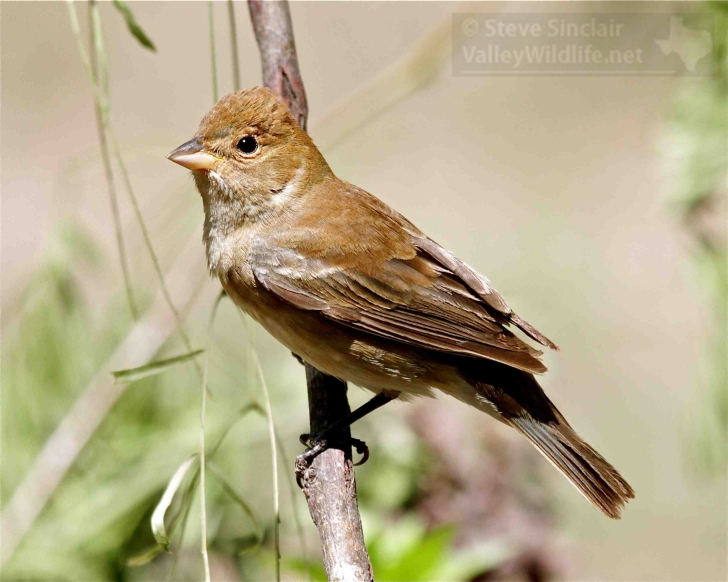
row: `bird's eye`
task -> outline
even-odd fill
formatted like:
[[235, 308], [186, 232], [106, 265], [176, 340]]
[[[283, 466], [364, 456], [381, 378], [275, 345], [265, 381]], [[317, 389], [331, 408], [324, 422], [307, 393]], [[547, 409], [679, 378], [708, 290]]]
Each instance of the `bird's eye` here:
[[255, 152], [258, 148], [258, 143], [255, 137], [251, 136], [245, 136], [239, 140], [236, 147], [240, 151], [245, 154], [251, 154]]

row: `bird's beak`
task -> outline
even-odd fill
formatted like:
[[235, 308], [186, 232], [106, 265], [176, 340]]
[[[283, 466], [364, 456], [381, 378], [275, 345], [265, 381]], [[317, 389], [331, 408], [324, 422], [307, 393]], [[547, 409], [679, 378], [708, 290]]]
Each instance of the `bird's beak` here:
[[200, 138], [194, 138], [171, 152], [166, 158], [182, 166], [191, 170], [212, 170], [218, 160], [218, 158], [205, 150]]

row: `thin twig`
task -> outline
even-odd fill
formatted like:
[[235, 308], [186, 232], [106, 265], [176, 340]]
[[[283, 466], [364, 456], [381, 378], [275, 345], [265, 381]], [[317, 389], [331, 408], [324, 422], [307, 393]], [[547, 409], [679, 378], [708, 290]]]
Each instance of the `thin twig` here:
[[248, 4], [251, 18], [261, 56], [263, 82], [265, 86], [281, 96], [288, 105], [292, 114], [302, 128], [306, 131], [308, 118], [308, 106], [305, 91], [298, 64], [289, 8], [287, 0], [249, 0]]
[[[201, 508], [201, 546], [205, 575], [205, 582], [209, 582], [211, 578], [207, 545], [206, 481], [205, 425], [206, 409], [207, 384], [209, 365], [209, 355], [212, 343], [214, 323], [219, 305], [225, 295], [224, 291], [219, 293], [213, 306], [210, 318], [208, 333], [208, 338], [201, 390], [200, 423], [200, 486]], [[212, 0], [208, 0], [209, 29], [211, 50], [213, 100], [217, 102], [217, 86], [213, 12]]]
[[257, 539], [256, 546], [260, 545], [263, 541], [264, 537], [263, 527], [259, 518], [242, 496], [234, 489], [225, 476], [223, 470], [209, 460], [207, 467], [208, 470], [216, 477], [223, 489], [231, 498], [237, 502], [243, 512], [247, 514], [253, 524], [255, 530], [255, 534]]
[[215, 41], [214, 28], [213, 5], [213, 0], [208, 0], [208, 12], [209, 34], [211, 65], [212, 92], [213, 96], [213, 101], [215, 104], [218, 100], [218, 87], [216, 67], [216, 56]]
[[[303, 558], [306, 564], [308, 579], [313, 580], [312, 566], [308, 554], [302, 520], [299, 513], [296, 494], [299, 490], [295, 484], [291, 471], [284, 471], [289, 492], [294, 520], [301, 548]], [[276, 431], [276, 438], [280, 452], [281, 459], [283, 467], [288, 467], [293, 466], [284, 446], [284, 442]]]
[[[189, 493], [184, 496], [182, 506], [184, 511], [181, 523], [180, 535], [167, 582], [172, 582], [175, 577], [179, 558], [183, 544], [188, 518], [192, 505], [191, 498], [194, 496], [200, 474], [198, 472], [190, 484]], [[262, 408], [255, 403], [251, 403], [240, 409], [238, 413], [227, 425], [218, 436], [217, 440], [213, 444], [210, 448], [209, 452], [206, 451], [206, 459], [212, 459], [234, 425], [247, 414], [254, 411], [263, 414]], [[259, 531], [262, 529], [256, 515], [253, 514], [251, 518], [256, 525]], [[206, 466], [207, 469], [211, 469], [214, 474], [216, 472], [214, 467]], [[262, 539], [262, 533], [260, 535]]]
[[260, 360], [257, 351], [253, 347], [252, 354], [263, 392], [266, 408], [273, 469], [274, 509], [274, 543], [276, 559], [276, 581], [280, 582], [280, 562], [281, 558], [280, 549], [280, 512], [279, 491], [278, 474], [277, 441], [270, 396]]
[[[183, 327], [179, 313], [173, 302], [167, 287], [163, 273], [144, 221], [124, 162], [112, 127], [106, 116], [102, 116], [104, 123], [104, 128], [111, 144], [113, 152], [118, 164], [138, 222], [142, 232], [146, 246], [152, 260], [165, 299], [174, 316], [179, 334], [188, 351], [192, 351], [192, 345]], [[68, 7], [72, 30], [77, 41], [78, 50], [88, 76], [91, 82], [92, 89], [96, 101], [103, 110], [104, 106], [104, 100], [102, 91], [94, 80], [93, 72], [89, 58], [84, 47], [79, 25], [73, 1], [68, 0]], [[201, 378], [202, 368], [198, 362], [193, 362]]]
[[[261, 386], [266, 404], [266, 411], [272, 455], [274, 496], [274, 538], [276, 558], [276, 580], [280, 581], [280, 540], [279, 536], [280, 516], [280, 509], [278, 475], [277, 447], [281, 447], [272, 415], [272, 408], [269, 391], [257, 350], [254, 343], [254, 328], [250, 324], [251, 320], [242, 311], [238, 310], [242, 322], [246, 329], [247, 346]], [[284, 453], [282, 449], [282, 458]]]
[[[155, 251], [135, 193], [113, 129], [108, 125], [107, 130], [108, 134], [117, 163], [121, 171], [122, 177], [145, 242], [148, 251], [152, 260], [156, 274], [160, 284], [162, 292], [174, 316], [180, 337], [188, 351], [192, 351], [192, 344], [185, 330], [178, 310], [175, 305], [170, 293], [163, 274], [159, 260]], [[196, 360], [192, 360], [200, 376], [202, 376], [202, 367]]]
[[200, 478], [201, 500], [201, 549], [204, 565], [206, 578], [206, 582], [210, 582], [209, 558], [207, 548], [207, 525], [206, 502], [206, 455], [205, 432], [206, 402], [208, 372], [209, 366], [210, 352], [212, 344], [215, 319], [219, 305], [225, 295], [222, 291], [216, 299], [211, 313], [208, 331], [208, 339], [206, 352], [201, 392], [200, 433]]
[[113, 171], [105, 129], [107, 123], [110, 107], [109, 102], [107, 61], [105, 54], [101, 24], [96, 0], [91, 0], [88, 4], [90, 43], [89, 41], [92, 82], [100, 88], [100, 93], [103, 98], [103, 103], [95, 99], [94, 106], [101, 153], [110, 201], [119, 256], [128, 304], [133, 320], [137, 321], [139, 314], [133, 292], [120, 215], [118, 199], [113, 176]]
[[238, 48], [236, 24], [235, 17], [234, 4], [234, 0], [228, 0], [228, 12], [230, 29], [231, 49], [232, 64], [233, 86], [234, 91], [239, 91], [241, 87], [239, 65]]

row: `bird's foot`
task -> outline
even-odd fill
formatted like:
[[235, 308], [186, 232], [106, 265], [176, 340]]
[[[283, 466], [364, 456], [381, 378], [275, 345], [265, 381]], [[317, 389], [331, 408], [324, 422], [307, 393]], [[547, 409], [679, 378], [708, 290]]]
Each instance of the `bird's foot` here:
[[[303, 478], [306, 470], [308, 469], [315, 458], [334, 444], [334, 440], [329, 438], [325, 432], [319, 435], [313, 435], [306, 433], [302, 434], [299, 439], [302, 444], [308, 447], [305, 451], [296, 458], [295, 469], [296, 479], [300, 488], [303, 488]], [[353, 466], [359, 466], [365, 463], [369, 457], [369, 449], [367, 445], [364, 441], [350, 437], [349, 444], [363, 457]]]

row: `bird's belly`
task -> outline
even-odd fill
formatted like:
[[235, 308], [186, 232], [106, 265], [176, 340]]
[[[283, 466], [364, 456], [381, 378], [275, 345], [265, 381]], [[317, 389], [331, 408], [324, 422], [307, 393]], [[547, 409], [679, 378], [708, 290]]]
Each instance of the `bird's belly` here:
[[394, 390], [414, 395], [431, 396], [431, 388], [436, 387], [443, 382], [441, 366], [425, 357], [421, 350], [401, 344], [390, 342], [331, 321], [318, 312], [301, 310], [291, 306], [269, 293], [259, 288], [250, 293], [240, 293], [230, 285], [222, 281], [228, 294], [238, 306], [246, 312], [287, 348], [321, 371], [373, 391]]

